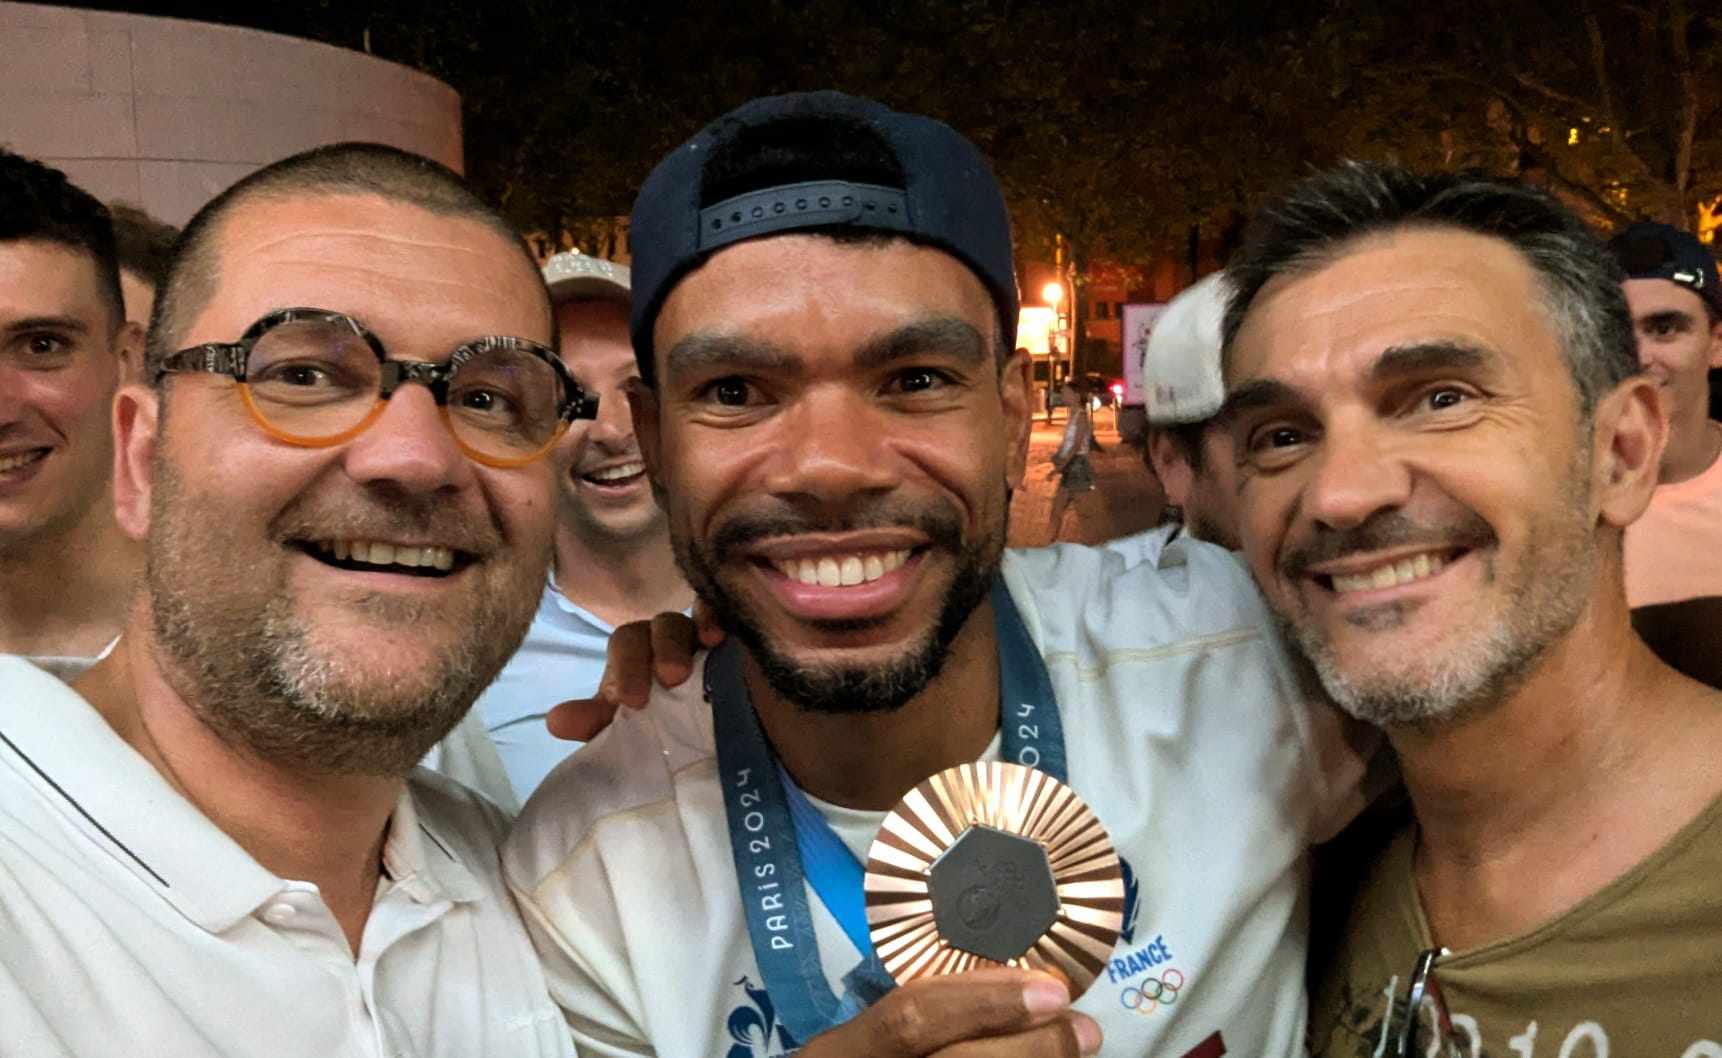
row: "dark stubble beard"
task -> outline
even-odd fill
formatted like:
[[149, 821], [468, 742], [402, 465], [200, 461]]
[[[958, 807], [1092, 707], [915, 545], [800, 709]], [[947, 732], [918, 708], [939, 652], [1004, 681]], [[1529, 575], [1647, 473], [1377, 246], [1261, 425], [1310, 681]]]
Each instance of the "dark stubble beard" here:
[[[427, 618], [462, 629], [431, 664], [372, 665], [362, 670], [317, 642], [316, 629], [293, 611], [282, 564], [247, 569], [244, 550], [220, 519], [218, 503], [198, 503], [164, 459], [157, 461], [146, 570], [156, 643], [166, 655], [161, 666], [171, 686], [223, 741], [278, 764], [326, 774], [398, 777], [406, 775], [458, 722], [519, 646], [535, 611], [546, 565], [494, 555], [489, 565], [502, 573], [472, 587], [471, 615], [450, 623], [447, 600], [435, 604], [377, 594], [354, 604], [371, 622], [405, 636]], [[352, 537], [390, 536], [373, 528], [390, 524], [415, 530], [452, 523], [444, 500], [429, 502], [399, 494], [382, 503], [370, 501], [361, 520], [374, 531], [345, 533]], [[474, 528], [438, 533], [438, 539], [473, 540]], [[327, 535], [344, 535], [333, 523]]]
[[[737, 636], [760, 667], [775, 693], [806, 710], [831, 714], [883, 712], [899, 708], [936, 679], [955, 639], [989, 590], [998, 572], [1007, 529], [1002, 514], [984, 537], [965, 543], [960, 518], [946, 505], [911, 509], [881, 504], [849, 514], [840, 524], [817, 523], [795, 514], [738, 517], [722, 526], [703, 549], [673, 533], [676, 559], [685, 576], [727, 632]], [[943, 551], [955, 557], [955, 572], [930, 629], [897, 656], [881, 664], [865, 667], [806, 664], [778, 650], [766, 637], [760, 620], [737, 595], [724, 587], [719, 572], [747, 544], [769, 537], [817, 532], [838, 532], [887, 527], [912, 527], [929, 539], [928, 553]], [[865, 628], [870, 621], [824, 621], [817, 626], [834, 633]]]

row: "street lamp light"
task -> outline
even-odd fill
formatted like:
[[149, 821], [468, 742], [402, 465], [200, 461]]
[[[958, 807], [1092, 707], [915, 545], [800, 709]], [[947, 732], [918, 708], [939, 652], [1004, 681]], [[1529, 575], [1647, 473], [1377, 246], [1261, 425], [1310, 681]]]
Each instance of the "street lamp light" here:
[[1054, 281], [1046, 284], [1042, 291], [1043, 300], [1050, 306], [1056, 308], [1062, 300], [1064, 295], [1064, 288], [1061, 282]]

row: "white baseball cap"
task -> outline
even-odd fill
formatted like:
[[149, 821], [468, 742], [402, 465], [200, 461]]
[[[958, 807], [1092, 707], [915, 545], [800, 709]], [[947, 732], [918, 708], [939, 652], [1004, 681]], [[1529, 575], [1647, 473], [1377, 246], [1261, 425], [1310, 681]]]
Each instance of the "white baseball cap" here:
[[631, 296], [630, 269], [626, 266], [601, 258], [576, 252], [562, 252], [551, 257], [542, 267], [542, 274], [555, 303], [577, 298], [607, 298], [627, 302]]
[[1148, 422], [1157, 425], [1200, 422], [1213, 416], [1222, 405], [1225, 394], [1221, 369], [1222, 321], [1231, 290], [1223, 272], [1207, 276], [1173, 298], [1153, 324], [1144, 352], [1142, 376]]

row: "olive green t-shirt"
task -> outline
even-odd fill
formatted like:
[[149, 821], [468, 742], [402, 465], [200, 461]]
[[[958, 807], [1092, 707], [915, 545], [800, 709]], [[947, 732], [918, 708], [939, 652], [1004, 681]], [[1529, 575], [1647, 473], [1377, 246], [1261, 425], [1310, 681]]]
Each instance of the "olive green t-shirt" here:
[[[1717, 799], [1653, 855], [1560, 917], [1527, 934], [1440, 958], [1435, 969], [1455, 1028], [1470, 1055], [1488, 1058], [1722, 1058], [1722, 799]], [[1390, 1053], [1405, 1015], [1407, 991], [1418, 953], [1433, 946], [1411, 874], [1415, 831], [1407, 819], [1366, 855], [1361, 881], [1331, 923], [1338, 931], [1324, 950], [1318, 937], [1312, 959], [1310, 1049], [1314, 1058], [1379, 1058]], [[1522, 879], [1527, 888], [1539, 884], [1535, 876]]]

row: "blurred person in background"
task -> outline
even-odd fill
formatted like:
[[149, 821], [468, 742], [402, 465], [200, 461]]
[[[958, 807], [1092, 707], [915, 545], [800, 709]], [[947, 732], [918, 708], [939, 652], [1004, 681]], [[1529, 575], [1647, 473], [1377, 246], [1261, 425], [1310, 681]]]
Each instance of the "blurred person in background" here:
[[1722, 595], [1722, 424], [1709, 417], [1709, 369], [1722, 365], [1722, 289], [1715, 261], [1693, 235], [1664, 224], [1640, 223], [1627, 228], [1609, 243], [1628, 278], [1622, 287], [1632, 311], [1639, 361], [1657, 382], [1670, 418], [1670, 439], [1660, 467], [1659, 487], [1644, 515], [1628, 530], [1626, 541], [1628, 595], [1633, 606], [1680, 601], [1691, 597]]
[[1065, 382], [1062, 388], [1063, 402], [1068, 410], [1067, 425], [1058, 447], [1051, 457], [1051, 466], [1046, 477], [1057, 477], [1058, 481], [1052, 502], [1050, 521], [1050, 542], [1057, 542], [1065, 515], [1077, 497], [1095, 490], [1095, 476], [1088, 454], [1099, 447], [1095, 442], [1092, 420], [1091, 397], [1086, 378], [1074, 377]]
[[1622, 286], [1631, 310], [1639, 361], [1656, 381], [1670, 422], [1669, 442], [1661, 463], [1659, 483], [1644, 514], [1628, 528], [1625, 537], [1626, 587], [1638, 629], [1664, 659], [1689, 675], [1722, 686], [1722, 649], [1718, 649], [1718, 628], [1722, 628], [1722, 424], [1712, 418], [1710, 372], [1722, 364], [1722, 289], [1714, 257], [1691, 233], [1661, 223], [1637, 223], [1620, 232], [1608, 245], [1628, 278]]
[[1225, 395], [1221, 374], [1221, 324], [1228, 292], [1223, 272], [1207, 276], [1173, 298], [1153, 325], [1144, 357], [1143, 374], [1148, 430], [1144, 456], [1159, 479], [1183, 529], [1193, 536], [1237, 551], [1240, 547], [1235, 507], [1236, 471], [1230, 439], [1224, 430], [1210, 427]]
[[129, 363], [142, 355], [143, 331], [127, 320], [109, 210], [54, 169], [0, 150], [0, 653], [21, 654], [65, 678], [78, 674], [106, 651], [119, 631], [141, 568], [141, 551], [115, 523], [111, 485], [113, 457], [109, 405]]
[[589, 255], [562, 252], [542, 267], [555, 304], [562, 360], [583, 390], [600, 398], [597, 419], [575, 423], [563, 437], [554, 456], [559, 474], [554, 560], [532, 626], [519, 650], [473, 708], [498, 750], [515, 795], [522, 803], [550, 770], [580, 744], [555, 738], [546, 728], [546, 715], [558, 701], [594, 694], [604, 667], [608, 640], [617, 625], [691, 607], [693, 593], [674, 563], [665, 513], [655, 502], [633, 429], [626, 389], [639, 375], [628, 333], [629, 268]]
[[148, 330], [156, 290], [165, 279], [179, 232], [177, 228], [158, 220], [139, 208], [125, 203], [110, 203], [109, 208], [114, 230], [116, 250], [127, 319]]

